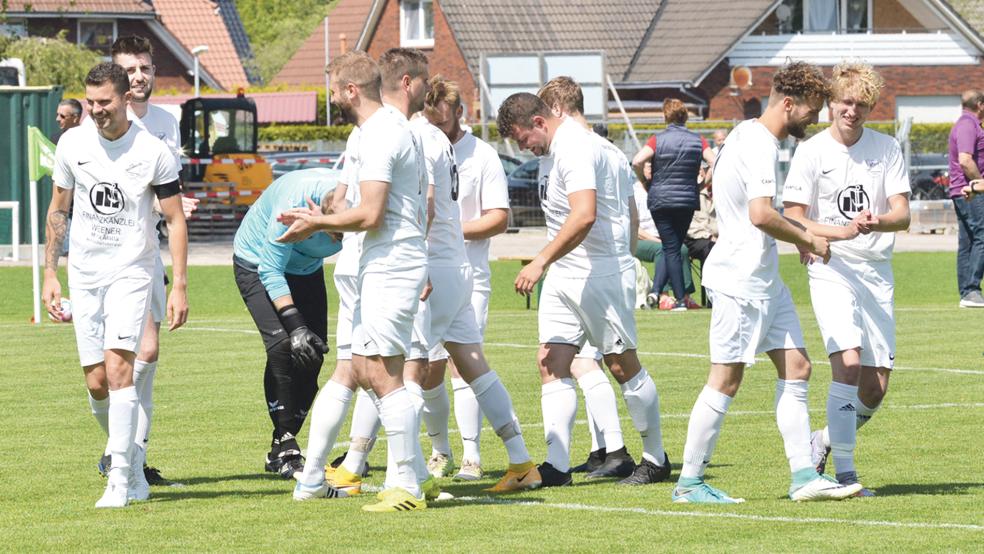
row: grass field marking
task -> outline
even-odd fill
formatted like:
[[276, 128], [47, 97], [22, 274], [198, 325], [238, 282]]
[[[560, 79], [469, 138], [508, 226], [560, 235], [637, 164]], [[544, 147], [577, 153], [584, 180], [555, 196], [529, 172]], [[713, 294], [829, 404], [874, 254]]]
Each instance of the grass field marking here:
[[770, 516], [729, 512], [709, 512], [658, 510], [635, 507], [615, 507], [576, 503], [560, 503], [538, 502], [523, 500], [513, 500], [487, 496], [480, 497], [460, 497], [446, 501], [451, 502], [455, 501], [487, 504], [525, 506], [565, 510], [616, 513], [630, 513], [650, 516], [742, 520], [756, 522], [803, 524], [830, 524], [846, 526], [855, 525], [878, 527], [913, 529], [948, 529], [984, 532], [984, 525], [938, 522], [910, 522], [875, 520], [841, 519], [835, 518]]

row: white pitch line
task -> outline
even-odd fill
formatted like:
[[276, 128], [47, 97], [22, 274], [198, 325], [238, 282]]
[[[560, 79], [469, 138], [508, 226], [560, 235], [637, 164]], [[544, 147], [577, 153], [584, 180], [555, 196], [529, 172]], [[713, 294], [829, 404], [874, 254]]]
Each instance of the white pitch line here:
[[557, 509], [561, 510], [636, 514], [649, 516], [716, 519], [727, 519], [757, 522], [803, 524], [830, 524], [848, 526], [855, 525], [909, 529], [950, 529], [980, 532], [984, 530], [984, 525], [938, 522], [909, 522], [808, 517], [801, 518], [778, 516], [769, 516], [728, 512], [710, 512], [659, 510], [636, 507], [614, 507], [575, 503], [549, 503], [488, 497], [459, 497], [451, 500], [486, 504], [524, 506]]

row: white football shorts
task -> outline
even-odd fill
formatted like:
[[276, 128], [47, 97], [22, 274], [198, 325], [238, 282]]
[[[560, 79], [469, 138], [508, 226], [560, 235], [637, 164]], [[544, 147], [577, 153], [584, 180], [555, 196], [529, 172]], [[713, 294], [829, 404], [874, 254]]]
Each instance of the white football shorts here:
[[[369, 264], [360, 270], [359, 283], [359, 297], [353, 310], [352, 337], [352, 353], [364, 356], [404, 356], [410, 359], [415, 314], [418, 308], [419, 300], [426, 278], [426, 265], [404, 267]], [[421, 357], [426, 358], [426, 347]]]
[[587, 343], [594, 345], [604, 354], [618, 354], [637, 347], [637, 332], [633, 309], [635, 297], [635, 274], [634, 267], [615, 275], [582, 278], [565, 276], [559, 272], [548, 272], [544, 280], [538, 310], [539, 343], [571, 344], [580, 348]]
[[[442, 344], [442, 340], [464, 344], [470, 344], [483, 343], [488, 316], [488, 309], [491, 294], [490, 290], [472, 289], [470, 296], [471, 315], [474, 319], [474, 325], [477, 335], [472, 334], [471, 327], [462, 319], [466, 316], [462, 313], [451, 323], [452, 331], [445, 335], [453, 337], [432, 342], [432, 346], [429, 355], [429, 361], [447, 360], [449, 356]], [[435, 269], [440, 269], [440, 273], [446, 273], [461, 286], [463, 286], [462, 278], [464, 271], [459, 268], [429, 268], [433, 284]], [[445, 309], [447, 313], [454, 309], [452, 302], [446, 302], [450, 305]], [[436, 316], [432, 315], [432, 330], [435, 325], [442, 325], [442, 323], [435, 323]], [[441, 302], [454, 300], [450, 297], [445, 299], [441, 294]], [[461, 313], [468, 309], [464, 306], [460, 306]], [[433, 302], [432, 294], [432, 305], [437, 311], [437, 307]], [[467, 265], [469, 272], [474, 270]]]
[[143, 333], [150, 300], [152, 277], [121, 277], [105, 286], [90, 289], [70, 288], [72, 304], [73, 320], [80, 360], [82, 367], [98, 364], [105, 360], [104, 351], [110, 349], [118, 349], [136, 353]]
[[165, 281], [165, 268], [159, 255], [156, 264], [151, 281], [151, 297], [150, 310], [154, 322], [158, 324], [165, 320], [167, 305], [167, 297]]
[[893, 368], [896, 346], [894, 312], [894, 280], [890, 261], [851, 261], [833, 257], [828, 264], [812, 264], [809, 268], [810, 287], [812, 304], [828, 355], [853, 348], [861, 348], [861, 362], [863, 366]]
[[710, 332], [710, 354], [712, 363], [743, 363], [750, 366], [755, 363], [755, 355], [773, 350], [802, 348], [804, 344], [801, 328], [789, 290], [783, 285], [781, 295], [771, 299], [749, 299], [734, 297], [708, 289], [712, 304]]
[[339, 300], [336, 319], [335, 333], [336, 337], [336, 360], [351, 360], [353, 311], [358, 297], [358, 276], [334, 274], [333, 278]]

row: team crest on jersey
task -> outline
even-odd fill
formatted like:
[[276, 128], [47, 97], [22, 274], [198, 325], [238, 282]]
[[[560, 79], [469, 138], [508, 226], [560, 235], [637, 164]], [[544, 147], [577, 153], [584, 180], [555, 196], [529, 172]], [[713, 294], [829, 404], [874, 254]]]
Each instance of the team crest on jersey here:
[[108, 216], [114, 215], [123, 211], [125, 207], [125, 198], [118, 185], [104, 182], [99, 182], [90, 189], [89, 194], [90, 202], [94, 210], [101, 215]]
[[852, 219], [856, 216], [863, 210], [870, 209], [870, 199], [862, 184], [845, 187], [838, 192], [837, 197], [837, 206], [840, 213], [847, 219]]

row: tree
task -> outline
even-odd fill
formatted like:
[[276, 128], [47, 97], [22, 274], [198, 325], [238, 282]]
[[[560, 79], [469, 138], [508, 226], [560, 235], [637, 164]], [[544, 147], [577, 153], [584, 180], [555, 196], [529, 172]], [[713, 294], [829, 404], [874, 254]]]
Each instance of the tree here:
[[68, 42], [65, 38], [67, 31], [62, 31], [55, 38], [33, 37], [0, 40], [0, 58], [20, 58], [24, 63], [27, 82], [29, 86], [62, 85], [67, 93], [84, 93], [84, 79], [90, 69], [103, 60], [98, 53]]
[[251, 64], [258, 72], [264, 82], [269, 82], [292, 56], [323, 18], [331, 1], [321, 0], [235, 0], [239, 15], [251, 43], [254, 54]]

